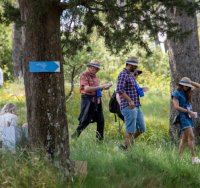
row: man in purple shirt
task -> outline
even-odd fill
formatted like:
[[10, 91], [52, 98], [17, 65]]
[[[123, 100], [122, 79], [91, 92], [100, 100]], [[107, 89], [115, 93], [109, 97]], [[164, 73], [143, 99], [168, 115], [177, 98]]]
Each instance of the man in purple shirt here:
[[116, 92], [119, 93], [120, 97], [120, 109], [124, 117], [126, 128], [126, 133], [124, 145], [120, 145], [119, 147], [124, 150], [128, 149], [132, 144], [135, 138], [137, 138], [141, 133], [145, 132], [146, 127], [145, 125], [143, 113], [140, 107], [141, 106], [140, 102], [139, 93], [137, 92], [135, 79], [131, 74], [132, 71], [133, 73], [135, 69], [136, 70], [138, 66], [138, 62], [136, 58], [131, 56], [127, 59], [126, 63], [126, 67], [121, 71], [118, 77], [117, 88]]

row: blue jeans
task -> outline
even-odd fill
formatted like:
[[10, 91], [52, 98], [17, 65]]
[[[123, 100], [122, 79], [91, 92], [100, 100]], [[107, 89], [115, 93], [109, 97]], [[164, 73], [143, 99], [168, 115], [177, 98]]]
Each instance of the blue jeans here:
[[126, 128], [126, 132], [128, 133], [132, 133], [141, 132], [139, 133], [145, 132], [146, 128], [146, 126], [144, 120], [144, 116], [142, 111], [140, 107], [136, 107], [132, 109], [130, 109], [127, 107], [121, 110], [121, 111], [124, 117]]

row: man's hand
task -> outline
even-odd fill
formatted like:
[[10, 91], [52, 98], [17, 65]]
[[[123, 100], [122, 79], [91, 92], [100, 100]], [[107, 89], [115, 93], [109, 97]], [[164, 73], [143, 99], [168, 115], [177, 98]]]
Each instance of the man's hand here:
[[104, 85], [103, 86], [103, 90], [106, 90], [110, 88], [113, 84], [114, 83], [110, 82]]
[[130, 101], [129, 104], [129, 109], [133, 109], [135, 106], [134, 102], [132, 101]]
[[145, 92], [149, 91], [149, 87], [145, 86], [143, 88], [142, 86], [143, 92]]

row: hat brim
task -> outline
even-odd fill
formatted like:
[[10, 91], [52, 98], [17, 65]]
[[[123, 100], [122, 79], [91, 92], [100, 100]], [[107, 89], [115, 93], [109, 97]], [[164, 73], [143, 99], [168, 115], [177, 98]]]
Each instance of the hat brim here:
[[133, 66], [138, 66], [138, 64], [139, 66], [138, 61], [134, 60], [128, 60], [127, 59], [126, 64], [135, 65]]
[[193, 88], [193, 86], [189, 83], [184, 83], [180, 82], [177, 84], [184, 86], [190, 87]]
[[100, 69], [102, 68], [98, 65], [94, 64], [89, 64], [86, 66], [90, 67], [88, 66], [94, 67]]
[[138, 66], [138, 63], [126, 62], [126, 64], [135, 65], [133, 66]]

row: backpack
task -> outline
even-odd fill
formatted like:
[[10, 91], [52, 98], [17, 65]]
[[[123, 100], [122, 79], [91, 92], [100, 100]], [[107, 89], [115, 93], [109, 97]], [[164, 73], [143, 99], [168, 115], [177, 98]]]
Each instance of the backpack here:
[[[123, 122], [124, 120], [124, 118], [122, 114], [121, 115], [120, 107], [117, 101], [116, 97], [116, 93], [114, 92], [111, 97], [109, 103], [109, 110], [112, 114], [113, 112], [115, 116], [115, 122], [117, 122], [117, 115]], [[119, 130], [121, 130], [120, 126], [121, 128], [120, 122], [119, 125]]]
[[117, 109], [119, 108], [119, 105], [116, 98], [116, 93], [114, 92], [111, 97], [109, 103], [109, 111], [112, 113], [117, 113]]

